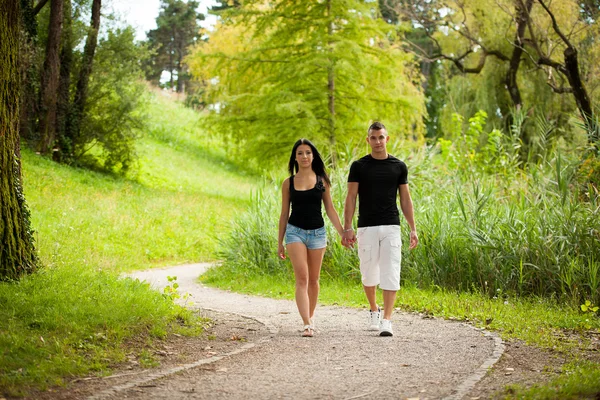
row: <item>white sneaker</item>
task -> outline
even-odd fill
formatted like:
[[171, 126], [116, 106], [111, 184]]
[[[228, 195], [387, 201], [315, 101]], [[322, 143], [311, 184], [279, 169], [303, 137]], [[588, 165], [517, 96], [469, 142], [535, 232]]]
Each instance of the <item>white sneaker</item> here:
[[381, 315], [381, 310], [382, 309], [378, 308], [378, 311], [369, 311], [368, 322], [369, 325], [368, 330], [371, 331], [377, 331], [380, 329]]
[[386, 319], [383, 319], [380, 326], [379, 333], [380, 336], [393, 336], [393, 333], [391, 321]]

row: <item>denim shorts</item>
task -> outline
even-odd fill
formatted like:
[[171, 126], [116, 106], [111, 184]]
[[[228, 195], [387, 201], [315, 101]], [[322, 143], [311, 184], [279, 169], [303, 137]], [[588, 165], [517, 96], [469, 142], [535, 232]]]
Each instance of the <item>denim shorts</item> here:
[[327, 240], [326, 231], [324, 226], [320, 228], [312, 230], [305, 230], [288, 223], [286, 227], [285, 240], [286, 244], [296, 243], [299, 242], [304, 244], [307, 249], [321, 249], [327, 247]]

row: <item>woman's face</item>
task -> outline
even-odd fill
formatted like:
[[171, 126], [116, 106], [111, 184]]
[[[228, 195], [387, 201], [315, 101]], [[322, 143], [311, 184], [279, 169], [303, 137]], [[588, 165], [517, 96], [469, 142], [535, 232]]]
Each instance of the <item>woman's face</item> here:
[[302, 167], [307, 167], [311, 166], [313, 159], [313, 154], [310, 146], [309, 146], [305, 144], [302, 144], [297, 148], [296, 153], [296, 160], [299, 166]]

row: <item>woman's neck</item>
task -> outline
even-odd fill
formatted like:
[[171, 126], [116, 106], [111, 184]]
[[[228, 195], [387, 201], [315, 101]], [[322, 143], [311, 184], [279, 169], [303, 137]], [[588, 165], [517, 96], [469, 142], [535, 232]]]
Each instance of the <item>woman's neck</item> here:
[[310, 176], [315, 174], [311, 167], [300, 167], [296, 175], [302, 177]]

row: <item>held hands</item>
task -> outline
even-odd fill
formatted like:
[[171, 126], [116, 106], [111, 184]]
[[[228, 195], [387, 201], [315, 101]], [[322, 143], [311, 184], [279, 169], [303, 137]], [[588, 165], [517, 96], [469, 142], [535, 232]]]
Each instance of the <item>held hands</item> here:
[[280, 243], [278, 246], [278, 255], [281, 260], [285, 260], [286, 258], [284, 245]]
[[411, 231], [410, 234], [410, 244], [409, 249], [411, 250], [417, 247], [419, 240], [416, 231]]
[[341, 242], [344, 247], [349, 248], [353, 248], [353, 247], [357, 240], [353, 229], [348, 229], [343, 232]]

